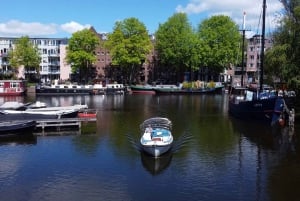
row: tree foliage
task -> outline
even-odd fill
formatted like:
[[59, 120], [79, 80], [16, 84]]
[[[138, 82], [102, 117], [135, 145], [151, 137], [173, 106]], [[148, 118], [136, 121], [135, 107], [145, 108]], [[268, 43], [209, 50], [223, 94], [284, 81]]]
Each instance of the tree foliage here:
[[[23, 65], [24, 67], [26, 79], [33, 81], [37, 79], [32, 76], [35, 75], [39, 75], [39, 66], [41, 58], [40, 58], [39, 54], [38, 49], [30, 40], [28, 36], [24, 36], [18, 39], [17, 38], [14, 49], [9, 52], [9, 56], [10, 66], [15, 69], [16, 69]], [[31, 73], [35, 71], [36, 73]]]
[[132, 82], [132, 77], [136, 77], [140, 67], [141, 67], [142, 63], [146, 61], [147, 56], [150, 52], [152, 48], [152, 44], [147, 30], [145, 25], [136, 18], [128, 18], [124, 20], [116, 22], [112, 33], [108, 34], [108, 39], [105, 43], [105, 47], [109, 49], [112, 59], [112, 64], [121, 68], [124, 73], [125, 79], [129, 80], [129, 82]]
[[155, 36], [156, 39], [155, 46], [160, 64], [168, 67], [169, 68], [182, 71], [192, 69], [198, 69], [199, 53], [198, 55], [199, 46], [198, 41], [185, 13], [176, 13], [167, 20], [167, 22], [160, 24]]
[[274, 42], [273, 48], [266, 52], [265, 63], [266, 72], [270, 73], [280, 79], [281, 82], [287, 82], [288, 86], [296, 89], [300, 87], [300, 56], [299, 58], [300, 52], [300, 0], [280, 0], [285, 8], [285, 12], [283, 13], [283, 17], [280, 19], [278, 28], [276, 30], [273, 34]]
[[198, 35], [201, 45], [201, 49], [200, 53], [202, 58], [201, 63], [202, 66], [206, 66], [212, 68], [217, 72], [223, 72], [224, 68], [228, 67], [231, 64], [237, 64], [240, 60], [242, 51], [240, 50], [241, 44], [241, 35], [239, 32], [238, 27], [233, 21], [230, 17], [222, 15], [217, 15], [205, 20], [200, 23], [198, 27]]
[[88, 81], [89, 77], [88, 76], [89, 71], [92, 65], [96, 60], [96, 55], [95, 51], [96, 49], [100, 44], [100, 39], [97, 35], [96, 33], [89, 29], [83, 29], [83, 30], [73, 33], [70, 39], [69, 40], [67, 48], [67, 55], [66, 57], [67, 63], [71, 64], [72, 70], [74, 73], [79, 72], [80, 80], [82, 82], [84, 77], [84, 81]]

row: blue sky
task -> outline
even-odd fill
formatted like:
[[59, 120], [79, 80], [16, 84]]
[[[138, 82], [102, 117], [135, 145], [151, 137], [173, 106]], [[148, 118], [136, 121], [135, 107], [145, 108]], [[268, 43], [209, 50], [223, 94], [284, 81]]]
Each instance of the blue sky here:
[[[0, 25], [0, 37], [8, 36], [15, 37], [27, 35], [31, 37], [70, 37], [73, 32], [92, 26], [100, 33], [105, 32], [111, 32], [116, 21], [122, 20], [132, 17], [138, 18], [146, 27], [150, 34], [155, 32], [160, 24], [166, 22], [175, 12], [186, 12], [191, 25], [195, 27], [205, 19], [209, 18], [213, 15], [222, 14], [229, 16], [242, 28], [243, 14], [244, 10], [247, 14], [246, 19], [246, 29], [257, 32], [259, 26], [259, 17], [261, 13], [262, 4], [262, 0], [125, 0], [74, 0], [70, 1], [66, 0], [1, 0]], [[275, 24], [274, 18], [281, 12], [282, 6], [279, 0], [267, 0], [268, 7], [267, 10], [267, 21], [266, 25], [270, 30], [274, 28]]]

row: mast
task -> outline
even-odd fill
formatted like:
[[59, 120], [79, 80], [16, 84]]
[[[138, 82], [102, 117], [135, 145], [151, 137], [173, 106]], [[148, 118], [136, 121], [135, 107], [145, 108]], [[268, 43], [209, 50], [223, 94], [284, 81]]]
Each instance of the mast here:
[[260, 63], [260, 91], [264, 90], [263, 89], [263, 83], [264, 67], [264, 56], [265, 40], [265, 24], [266, 8], [266, 0], [263, 0], [263, 7], [262, 24], [262, 29], [261, 46]]
[[243, 23], [242, 38], [243, 36], [242, 41], [242, 67], [241, 80], [241, 84], [242, 88], [244, 84], [244, 78], [243, 80], [244, 76], [243, 78], [244, 74], [244, 54], [245, 38], [245, 22], [246, 14], [244, 11], [243, 16]]

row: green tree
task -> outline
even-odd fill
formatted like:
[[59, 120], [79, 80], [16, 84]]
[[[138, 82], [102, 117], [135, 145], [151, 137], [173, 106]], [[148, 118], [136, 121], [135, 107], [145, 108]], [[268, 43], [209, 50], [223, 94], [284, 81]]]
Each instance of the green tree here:
[[41, 59], [39, 55], [38, 49], [30, 40], [28, 36], [24, 36], [18, 39], [17, 38], [14, 49], [9, 52], [9, 56], [10, 66], [15, 69], [16, 69], [23, 65], [24, 66], [25, 74], [25, 78], [29, 81], [38, 81], [39, 75], [39, 66]]
[[152, 48], [152, 44], [147, 30], [144, 24], [135, 18], [128, 18], [124, 20], [116, 22], [112, 33], [108, 34], [108, 39], [105, 43], [105, 47], [110, 50], [110, 52], [112, 59], [112, 64], [121, 68], [124, 76], [125, 80], [129, 80], [129, 83], [132, 83], [133, 79], [138, 80], [137, 76], [141, 66], [147, 59], [147, 57], [150, 52]]
[[168, 21], [160, 25], [155, 35], [155, 48], [157, 52], [158, 58], [161, 66], [164, 66], [168, 68], [166, 71], [173, 72], [180, 72], [177, 76], [182, 75], [182, 72], [189, 70], [196, 70], [199, 66], [199, 61], [200, 59], [198, 51], [200, 48], [200, 44], [196, 37], [185, 13], [176, 13], [168, 19]]
[[201, 42], [202, 48], [200, 52], [202, 60], [201, 65], [211, 68], [214, 72], [219, 73], [223, 72], [225, 68], [232, 64], [237, 64], [240, 60], [242, 51], [241, 50], [241, 40], [242, 38], [237, 26], [230, 17], [222, 15], [217, 15], [203, 21], [199, 24], [198, 29], [198, 36]]
[[71, 64], [72, 69], [73, 73], [79, 73], [79, 82], [84, 82], [82, 83], [88, 82], [90, 78], [89, 75], [91, 68], [93, 64], [96, 60], [96, 55], [95, 51], [97, 46], [101, 45], [100, 43], [100, 39], [97, 35], [96, 33], [89, 29], [83, 29], [83, 30], [73, 33], [70, 39], [69, 40], [67, 48], [67, 53], [66, 57], [67, 63]]
[[285, 11], [279, 21], [279, 26], [273, 34], [274, 43], [273, 48], [266, 52], [265, 65], [266, 73], [269, 73], [277, 78], [279, 78], [281, 82], [287, 82], [289, 88], [299, 89], [300, 85], [300, 56], [299, 58], [300, 52], [300, 0], [281, 0], [282, 3], [285, 9]]

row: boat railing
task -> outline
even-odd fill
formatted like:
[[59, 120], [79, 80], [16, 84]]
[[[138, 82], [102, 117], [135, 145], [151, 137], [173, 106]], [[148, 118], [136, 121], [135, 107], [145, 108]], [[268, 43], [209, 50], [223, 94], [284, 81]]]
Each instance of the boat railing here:
[[172, 128], [172, 123], [169, 119], [160, 117], [154, 117], [156, 118], [151, 118], [144, 121], [140, 126], [141, 131], [142, 130], [146, 130], [145, 129], [150, 126], [153, 128], [162, 128], [171, 130]]
[[149, 125], [152, 129], [156, 129], [159, 128], [171, 130], [172, 127], [170, 125], [162, 124], [144, 124], [146, 125], [142, 124], [140, 127], [143, 132], [148, 126], [149, 128]]

